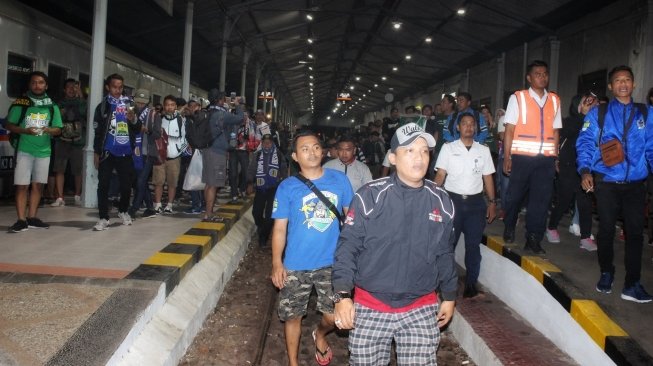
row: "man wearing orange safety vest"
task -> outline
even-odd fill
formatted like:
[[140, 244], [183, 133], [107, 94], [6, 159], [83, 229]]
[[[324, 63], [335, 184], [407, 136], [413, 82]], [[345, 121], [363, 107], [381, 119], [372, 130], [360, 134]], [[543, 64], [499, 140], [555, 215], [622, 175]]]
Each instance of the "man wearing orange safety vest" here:
[[526, 219], [526, 249], [538, 254], [546, 253], [540, 244], [544, 234], [548, 207], [552, 196], [556, 157], [558, 152], [559, 130], [562, 126], [560, 111], [561, 107], [560, 99], [557, 95], [546, 90], [549, 82], [548, 66], [546, 62], [537, 60], [528, 65], [526, 78], [531, 87], [527, 90], [516, 91], [510, 98], [505, 116], [504, 159], [503, 169], [505, 174], [511, 177], [506, 197], [504, 222], [505, 226], [503, 237], [507, 244], [515, 241], [515, 225], [523, 200], [528, 196]]

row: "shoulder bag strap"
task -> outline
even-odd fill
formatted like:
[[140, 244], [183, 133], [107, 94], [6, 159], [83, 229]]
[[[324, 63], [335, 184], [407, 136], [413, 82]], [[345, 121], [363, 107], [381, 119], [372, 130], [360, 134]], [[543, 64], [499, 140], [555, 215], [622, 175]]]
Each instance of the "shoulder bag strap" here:
[[318, 198], [323, 203], [335, 214], [337, 218], [339, 223], [342, 224], [342, 217], [340, 213], [330, 200], [327, 199], [322, 193], [314, 184], [312, 181], [306, 178], [299, 173], [294, 176], [305, 184]]

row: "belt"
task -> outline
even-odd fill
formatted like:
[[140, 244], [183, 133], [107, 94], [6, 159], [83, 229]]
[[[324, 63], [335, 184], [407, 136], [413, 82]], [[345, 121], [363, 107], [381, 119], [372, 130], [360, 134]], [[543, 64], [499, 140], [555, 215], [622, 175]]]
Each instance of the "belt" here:
[[450, 196], [462, 199], [462, 200], [466, 200], [483, 196], [483, 192], [477, 193], [478, 194], [467, 195], [459, 194], [451, 192], [448, 192]]

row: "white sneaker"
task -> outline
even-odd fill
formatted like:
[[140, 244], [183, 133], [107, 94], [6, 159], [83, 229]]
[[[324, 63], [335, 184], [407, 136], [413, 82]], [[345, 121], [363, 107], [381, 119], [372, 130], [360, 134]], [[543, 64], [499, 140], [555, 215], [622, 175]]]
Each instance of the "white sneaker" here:
[[569, 227], [569, 232], [574, 235], [578, 237], [581, 235], [580, 230], [580, 228], [578, 224], [571, 224]]
[[49, 206], [54, 207], [63, 207], [65, 206], [65, 202], [63, 198], [59, 197]]
[[74, 204], [77, 206], [81, 206], [82, 203], [81, 196], [75, 195], [74, 198]]
[[102, 231], [108, 229], [109, 225], [110, 225], [110, 221], [106, 219], [100, 219], [96, 224], [94, 227], [94, 230], [97, 231]]
[[118, 215], [119, 218], [122, 219], [123, 225], [132, 225], [132, 219], [130, 215], [126, 212], [119, 212]]
[[172, 204], [169, 203], [163, 210], [162, 213], [165, 214], [174, 214], [174, 212], [172, 208]]

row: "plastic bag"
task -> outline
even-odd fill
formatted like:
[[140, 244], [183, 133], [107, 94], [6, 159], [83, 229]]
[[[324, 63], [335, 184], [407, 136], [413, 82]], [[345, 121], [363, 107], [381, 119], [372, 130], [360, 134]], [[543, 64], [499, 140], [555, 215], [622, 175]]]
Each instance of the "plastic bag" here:
[[201, 153], [199, 149], [195, 149], [186, 173], [183, 186], [183, 189], [187, 191], [192, 191], [203, 190], [205, 187], [205, 183], [202, 182], [202, 169], [203, 169]]

